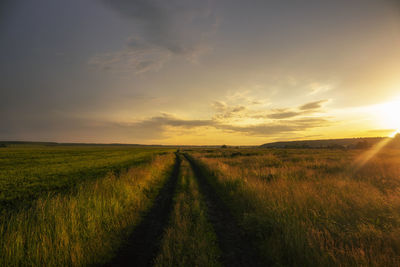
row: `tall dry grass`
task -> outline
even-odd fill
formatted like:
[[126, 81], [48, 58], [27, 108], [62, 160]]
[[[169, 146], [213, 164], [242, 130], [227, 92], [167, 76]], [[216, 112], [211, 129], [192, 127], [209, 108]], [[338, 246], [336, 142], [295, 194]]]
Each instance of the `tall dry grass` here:
[[74, 194], [49, 196], [38, 199], [30, 209], [21, 211], [1, 220], [0, 225], [0, 266], [84, 266], [103, 263], [109, 260], [135, 225], [139, 222], [141, 213], [150, 207], [158, 192], [168, 177], [174, 162], [174, 155], [157, 156], [148, 164], [134, 167], [117, 177], [111, 174], [98, 180], [81, 184]]
[[361, 169], [356, 168], [354, 163], [362, 151], [323, 150], [266, 150], [245, 156], [221, 156], [217, 154], [201, 153], [193, 154], [209, 173], [209, 180], [226, 202], [247, 232], [255, 247], [263, 257], [266, 264], [294, 266], [400, 266], [400, 151], [386, 149], [379, 153]]
[[162, 241], [161, 250], [155, 261], [155, 266], [222, 266], [219, 262], [219, 250], [215, 233], [212, 226], [207, 217], [207, 208], [202, 197], [199, 192], [198, 185], [190, 168], [187, 160], [182, 160], [181, 170], [178, 182], [177, 192], [174, 198], [175, 205], [171, 217], [169, 225], [165, 231]]

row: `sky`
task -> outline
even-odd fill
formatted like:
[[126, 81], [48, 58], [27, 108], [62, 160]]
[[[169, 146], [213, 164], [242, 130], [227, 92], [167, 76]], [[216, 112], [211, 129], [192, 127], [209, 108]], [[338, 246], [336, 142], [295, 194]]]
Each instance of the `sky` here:
[[63, 142], [162, 144], [174, 145], [254, 145], [283, 140], [320, 139], [377, 136], [389, 136], [400, 129], [400, 0], [294, 0], [290, 1], [274, 0], [169, 0], [2, 0], [0, 6], [0, 140], [50, 141]]

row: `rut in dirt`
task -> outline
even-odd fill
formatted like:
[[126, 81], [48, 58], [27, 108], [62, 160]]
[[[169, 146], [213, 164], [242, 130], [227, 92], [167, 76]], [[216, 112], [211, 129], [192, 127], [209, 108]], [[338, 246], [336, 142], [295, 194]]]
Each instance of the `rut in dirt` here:
[[177, 184], [181, 160], [177, 152], [174, 168], [171, 176], [161, 190], [150, 210], [145, 214], [140, 224], [136, 227], [131, 235], [128, 239], [126, 246], [122, 248], [114, 259], [109, 263], [105, 265], [105, 267], [118, 266], [152, 266], [155, 257], [159, 249], [164, 230], [168, 224], [169, 217], [173, 207], [173, 198]]
[[240, 227], [227, 206], [219, 196], [212, 186], [208, 182], [206, 175], [208, 175], [191, 157], [184, 153], [185, 158], [189, 161], [199, 185], [199, 191], [204, 197], [208, 210], [208, 217], [214, 228], [218, 241], [219, 246], [222, 252], [221, 261], [224, 266], [266, 266], [260, 260], [259, 256], [246, 236], [245, 232]]

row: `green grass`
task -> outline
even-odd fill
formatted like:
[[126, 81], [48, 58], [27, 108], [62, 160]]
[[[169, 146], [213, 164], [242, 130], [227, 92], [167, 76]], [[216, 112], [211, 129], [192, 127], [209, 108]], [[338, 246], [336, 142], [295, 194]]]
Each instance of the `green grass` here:
[[364, 151], [357, 150], [301, 150], [279, 149], [259, 150], [239, 150], [243, 155], [232, 156], [233, 150], [200, 151], [191, 153], [207, 172], [209, 181], [227, 204], [248, 235], [255, 248], [264, 259], [264, 263], [276, 266], [400, 266], [400, 151], [387, 149], [380, 152], [361, 169], [354, 164]]
[[171, 216], [170, 223], [165, 232], [161, 246], [161, 251], [155, 261], [155, 266], [222, 266], [219, 262], [219, 250], [215, 234], [212, 225], [208, 222], [207, 213], [207, 209], [203, 199], [199, 192], [198, 185], [191, 170], [187, 161], [183, 159], [181, 167], [181, 171], [178, 182], [178, 186], [176, 195], [174, 199], [175, 205]]
[[82, 266], [103, 264], [109, 261], [141, 218], [141, 214], [149, 208], [171, 172], [175, 156], [171, 153], [163, 156], [155, 156], [151, 162], [134, 167], [128, 171], [120, 173], [118, 177], [112, 174], [96, 180], [81, 182], [77, 188], [75, 194], [59, 194], [55, 196], [43, 196], [34, 202], [29, 209], [23, 209], [8, 216], [7, 220], [0, 222], [0, 249], [1, 253], [0, 266]]
[[33, 200], [41, 196], [49, 193], [69, 191], [82, 181], [99, 178], [111, 172], [118, 172], [132, 166], [150, 161], [153, 155], [171, 150], [171, 149], [118, 146], [54, 146], [32, 145], [15, 145], [0, 149], [0, 215], [6, 211], [15, 210], [21, 207], [29, 207]]

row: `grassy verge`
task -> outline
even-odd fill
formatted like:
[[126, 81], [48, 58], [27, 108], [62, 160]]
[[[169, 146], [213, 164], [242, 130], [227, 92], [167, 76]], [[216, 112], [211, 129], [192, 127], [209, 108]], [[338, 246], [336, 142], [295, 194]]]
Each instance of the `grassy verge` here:
[[215, 158], [201, 154], [195, 154], [196, 160], [208, 177], [210, 183], [230, 208], [237, 219], [248, 234], [248, 237], [262, 256], [265, 264], [280, 266], [400, 266], [400, 203], [399, 169], [400, 156], [398, 152], [384, 151], [369, 162], [363, 169], [353, 170], [351, 165], [356, 155], [341, 151], [288, 151], [277, 151], [273, 150], [262, 155], [252, 156], [221, 157]]
[[181, 167], [181, 172], [179, 177], [177, 193], [174, 200], [175, 204], [169, 225], [166, 230], [161, 245], [161, 251], [155, 261], [155, 266], [220, 266], [219, 259], [219, 249], [217, 243], [215, 234], [211, 224], [208, 221], [206, 213], [206, 207], [201, 195], [199, 194], [198, 185], [187, 161], [183, 159]]
[[40, 198], [29, 208], [10, 215], [7, 219], [0, 222], [0, 266], [84, 266], [105, 263], [110, 259], [141, 218], [141, 213], [149, 208], [171, 172], [175, 156], [170, 154], [155, 157], [150, 164], [145, 164], [131, 168], [128, 172], [121, 173], [118, 177], [110, 175], [98, 180], [81, 183], [74, 194], [66, 194]]

